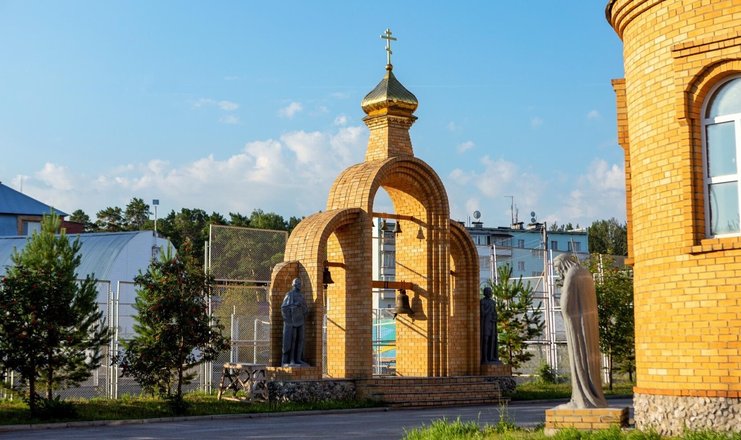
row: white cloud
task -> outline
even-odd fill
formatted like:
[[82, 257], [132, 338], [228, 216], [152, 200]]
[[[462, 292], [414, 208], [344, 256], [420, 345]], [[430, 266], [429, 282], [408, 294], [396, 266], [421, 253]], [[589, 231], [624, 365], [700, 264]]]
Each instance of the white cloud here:
[[460, 127], [459, 125], [452, 121], [447, 124], [447, 129], [452, 132], [455, 131], [457, 131]]
[[586, 118], [589, 120], [596, 120], [601, 118], [601, 114], [595, 108], [587, 113]]
[[[452, 218], [465, 220], [475, 210], [481, 211], [489, 226], [501, 226], [509, 223], [509, 204], [507, 196], [515, 194], [520, 206], [536, 206], [540, 198], [540, 191], [543, 187], [542, 180], [528, 171], [521, 169], [515, 163], [502, 159], [493, 159], [487, 155], [480, 159], [479, 166], [472, 170], [455, 169], [449, 175], [445, 182], [451, 202], [451, 214]], [[457, 203], [464, 200], [463, 204]]]
[[[278, 213], [284, 216], [305, 215], [324, 209], [329, 188], [343, 169], [362, 160], [368, 136], [367, 128], [362, 126], [339, 126], [327, 131], [291, 131], [271, 139], [254, 140], [231, 152], [207, 155], [192, 161], [177, 163], [178, 158], [154, 159], [144, 163], [124, 164], [89, 176], [73, 172], [66, 163], [47, 163], [39, 170], [24, 179], [24, 193], [66, 212], [81, 208], [91, 216], [108, 206], [124, 206], [135, 196], [145, 200], [160, 199], [162, 214], [182, 208], [200, 208], [207, 211], [248, 213], [257, 208]], [[624, 170], [622, 164], [597, 158], [581, 169], [553, 169], [547, 173], [536, 174], [526, 164], [526, 159], [518, 156], [518, 163], [502, 157], [483, 156], [477, 161], [470, 161], [443, 176], [453, 219], [465, 220], [475, 210], [481, 211], [486, 226], [502, 226], [510, 223], [510, 195], [526, 222], [529, 211], [536, 211], [540, 219], [561, 224], [569, 222], [586, 226], [597, 219], [614, 217], [625, 220]]]
[[456, 168], [444, 179], [451, 205], [451, 218], [466, 220], [473, 210], [481, 210], [486, 226], [504, 226], [510, 223], [510, 196], [514, 196], [514, 203], [521, 214], [519, 219], [527, 221], [526, 214], [535, 210], [540, 220], [562, 224], [569, 222], [587, 227], [594, 220], [613, 217], [620, 219], [625, 219], [624, 171], [621, 164], [612, 164], [602, 159], [596, 159], [584, 169], [573, 171], [555, 170], [547, 175], [537, 174], [532, 171], [506, 159], [483, 156], [479, 163], [468, 169]]
[[294, 101], [285, 107], [281, 108], [278, 112], [280, 116], [288, 119], [292, 118], [299, 112], [303, 110], [302, 104]]
[[561, 199], [562, 204], [559, 213], [559, 223], [571, 222], [578, 223], [582, 226], [588, 226], [594, 220], [614, 217], [620, 219], [625, 220], [625, 195], [624, 170], [622, 166], [617, 164], [608, 164], [604, 159], [595, 159], [587, 168], [581, 176], [577, 176], [576, 182], [572, 187]]
[[348, 120], [348, 119], [346, 115], [338, 115], [334, 120], [334, 125], [339, 126], [343, 126], [347, 124]]
[[458, 168], [456, 168], [449, 174], [449, 178], [454, 182], [459, 185], [465, 185], [473, 179], [473, 173], [469, 172], [468, 173]]
[[193, 108], [198, 108], [207, 107], [215, 105], [216, 101], [212, 99], [208, 98], [201, 98], [191, 103]]
[[48, 162], [47, 161], [42, 169], [35, 174], [37, 178], [47, 185], [58, 188], [65, 191], [74, 189], [72, 177], [67, 171], [65, 167]]
[[230, 101], [224, 100], [217, 102], [218, 107], [222, 110], [227, 111], [233, 111], [239, 108], [239, 104]]
[[310, 131], [297, 131], [283, 134], [280, 138], [247, 142], [242, 149], [223, 157], [211, 154], [193, 161], [180, 164], [158, 159], [143, 163], [121, 165], [92, 176], [75, 174], [67, 170], [64, 165], [48, 163], [32, 177], [24, 179], [24, 192], [41, 201], [70, 213], [79, 207], [94, 218], [96, 212], [109, 206], [124, 207], [135, 196], [146, 200], [161, 199], [161, 212], [183, 208], [198, 208], [222, 213], [237, 212], [248, 214], [255, 208], [276, 212], [284, 216], [305, 215], [325, 208], [328, 191], [335, 178], [344, 168], [361, 161], [367, 139], [367, 128], [360, 126], [348, 126], [326, 132]]
[[217, 108], [221, 111], [227, 113], [222, 113], [218, 120], [221, 123], [231, 125], [235, 125], [240, 124], [240, 119], [237, 115], [230, 113], [235, 111], [239, 108], [239, 104], [235, 102], [227, 100], [219, 100], [219, 101], [209, 98], [201, 98], [192, 102], [192, 107], [197, 109], [204, 108]]
[[461, 154], [475, 147], [475, 146], [474, 142], [470, 141], [465, 141], [467, 142], [460, 143], [456, 148], [459, 154]]
[[360, 126], [342, 127], [335, 135], [330, 138], [330, 143], [333, 153], [340, 158], [341, 163], [351, 164], [360, 160], [365, 151], [367, 144], [368, 131], [366, 127]]
[[228, 114], [224, 115], [219, 118], [219, 122], [230, 125], [237, 125], [241, 122], [239, 117], [235, 115], [231, 114]]
[[540, 117], [536, 116], [532, 118], [531, 117], [530, 124], [532, 128], [538, 128], [542, 126], [544, 122], [544, 120]]
[[605, 160], [599, 159], [591, 163], [585, 177], [584, 177], [589, 185], [600, 190], [607, 191], [623, 191], [625, 184], [625, 172], [622, 166], [615, 164], [610, 165]]

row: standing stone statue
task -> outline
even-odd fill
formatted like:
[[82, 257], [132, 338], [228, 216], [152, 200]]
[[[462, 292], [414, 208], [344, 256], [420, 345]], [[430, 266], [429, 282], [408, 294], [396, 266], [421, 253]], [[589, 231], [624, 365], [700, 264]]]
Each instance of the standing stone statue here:
[[554, 258], [554, 266], [560, 276], [562, 283], [560, 304], [564, 320], [571, 375], [572, 392], [571, 401], [556, 408], [566, 408], [603, 408], [608, 406], [602, 390], [598, 319], [596, 294], [592, 274], [580, 265], [579, 261], [573, 254], [567, 253]]
[[481, 336], [480, 340], [481, 350], [481, 364], [490, 364], [499, 362], [498, 355], [498, 340], [496, 303], [492, 298], [492, 289], [486, 286], [483, 291], [484, 298], [480, 299], [480, 328]]
[[301, 292], [301, 279], [295, 278], [292, 283], [292, 289], [286, 294], [281, 307], [281, 312], [283, 320], [282, 362], [282, 366], [291, 366], [308, 365], [303, 361], [304, 335], [304, 330], [305, 318], [308, 313], [308, 308], [302, 293]]

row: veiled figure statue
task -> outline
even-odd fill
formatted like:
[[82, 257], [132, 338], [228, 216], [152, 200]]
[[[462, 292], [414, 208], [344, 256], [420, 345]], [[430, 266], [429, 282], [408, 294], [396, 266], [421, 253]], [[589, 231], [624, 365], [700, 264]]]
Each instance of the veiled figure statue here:
[[572, 392], [571, 401], [557, 408], [602, 408], [608, 406], [602, 390], [597, 303], [594, 281], [591, 273], [580, 265], [579, 261], [573, 254], [567, 253], [554, 258], [554, 266], [560, 276], [562, 283], [560, 303], [564, 320], [571, 375]]

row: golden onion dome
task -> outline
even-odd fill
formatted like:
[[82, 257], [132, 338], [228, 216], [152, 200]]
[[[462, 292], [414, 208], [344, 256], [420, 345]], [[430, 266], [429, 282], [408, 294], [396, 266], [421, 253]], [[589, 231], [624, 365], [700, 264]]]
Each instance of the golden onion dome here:
[[392, 67], [390, 64], [386, 66], [386, 73], [384, 77], [374, 89], [364, 97], [361, 103], [362, 108], [365, 113], [369, 115], [385, 109], [388, 111], [400, 110], [404, 113], [413, 113], [418, 106], [418, 99], [398, 81], [392, 71]]

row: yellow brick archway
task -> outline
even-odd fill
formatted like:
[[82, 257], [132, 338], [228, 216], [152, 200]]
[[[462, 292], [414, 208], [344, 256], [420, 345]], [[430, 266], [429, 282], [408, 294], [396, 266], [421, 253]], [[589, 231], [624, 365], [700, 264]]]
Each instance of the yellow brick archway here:
[[[396, 259], [396, 280], [406, 286], [414, 312], [413, 316], [399, 315], [396, 321], [396, 375], [419, 377], [479, 374], [478, 321], [478, 259], [476, 249], [466, 230], [458, 225], [451, 226], [447, 193], [437, 173], [427, 164], [413, 155], [408, 131], [415, 119], [416, 98], [392, 76], [389, 65], [387, 76], [364, 101], [364, 109], [369, 116], [364, 119], [370, 130], [366, 161], [347, 168], [336, 179], [329, 193], [326, 210], [304, 219], [289, 237], [284, 263], [274, 269], [271, 293], [273, 331], [271, 350], [274, 367], [280, 359], [280, 303], [294, 276], [303, 277], [305, 298], [311, 302], [313, 315], [306, 333], [306, 360], [320, 371], [325, 367], [326, 376], [338, 378], [366, 378], [372, 376], [372, 283], [372, 252], [372, 222], [374, 217], [393, 216], [403, 231], [395, 235]], [[387, 192], [394, 206], [394, 213], [373, 213], [373, 203], [380, 187]], [[324, 267], [331, 268], [334, 283], [325, 287], [320, 284]], [[323, 337], [322, 320], [326, 315], [326, 366], [322, 357]], [[457, 268], [451, 274], [451, 264]]]

